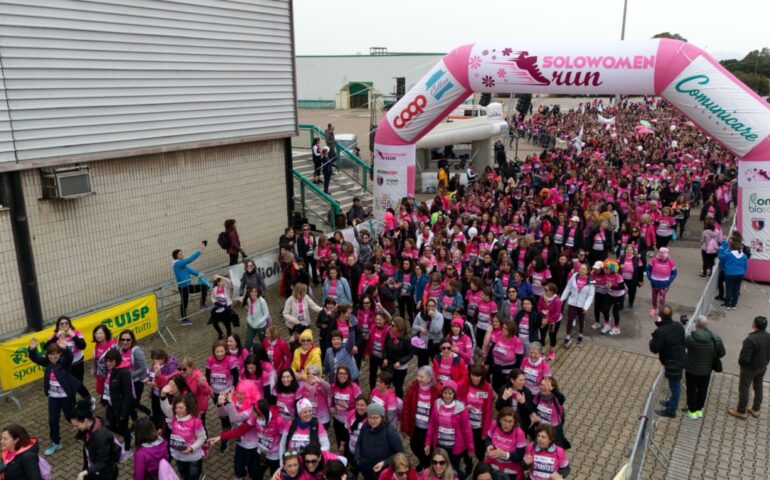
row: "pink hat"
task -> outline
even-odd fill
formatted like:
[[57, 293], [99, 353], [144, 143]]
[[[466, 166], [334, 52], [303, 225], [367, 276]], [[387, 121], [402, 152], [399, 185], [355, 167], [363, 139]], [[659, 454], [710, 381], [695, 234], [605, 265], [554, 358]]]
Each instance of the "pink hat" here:
[[458, 325], [460, 328], [462, 330], [464, 326], [464, 322], [462, 318], [458, 317], [456, 317], [451, 320], [451, 326]]
[[442, 390], [448, 388], [453, 390], [456, 396], [458, 390], [456, 382], [450, 379], [451, 380], [447, 380], [441, 384], [442, 386]]
[[666, 247], [661, 247], [659, 250], [659, 252], [663, 254], [664, 256], [668, 256], [669, 254], [669, 249]]

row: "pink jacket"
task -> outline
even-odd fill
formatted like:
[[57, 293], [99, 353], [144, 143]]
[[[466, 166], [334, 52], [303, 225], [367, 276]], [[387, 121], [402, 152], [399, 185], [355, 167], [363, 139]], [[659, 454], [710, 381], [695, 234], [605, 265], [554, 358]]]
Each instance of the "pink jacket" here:
[[544, 323], [550, 324], [554, 324], [560, 321], [562, 317], [561, 311], [562, 309], [562, 301], [558, 295], [555, 295], [549, 303], [545, 298], [545, 296], [541, 296], [538, 302], [537, 310], [542, 313], [542, 312], [547, 310], [547, 315], [543, 315]]
[[[452, 423], [455, 433], [455, 442], [452, 453], [455, 455], [460, 455], [469, 450], [473, 450], [474, 446], [473, 435], [469, 419], [468, 413], [461, 401], [455, 401], [455, 414], [452, 418]], [[438, 411], [440, 407], [444, 402], [440, 397], [436, 402], [436, 406], [432, 409], [426, 438], [426, 445], [429, 445], [432, 449], [436, 448], [438, 441], [438, 431], [439, 415]]]

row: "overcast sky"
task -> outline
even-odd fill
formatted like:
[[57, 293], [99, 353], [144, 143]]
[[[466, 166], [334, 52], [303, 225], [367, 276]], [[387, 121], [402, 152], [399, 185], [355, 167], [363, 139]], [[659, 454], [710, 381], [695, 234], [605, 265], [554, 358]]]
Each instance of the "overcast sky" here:
[[[568, 42], [577, 40], [592, 42], [620, 40], [623, 0], [477, 0], [469, 1], [447, 0], [293, 0], [297, 55], [366, 54], [371, 46], [386, 47], [392, 52], [446, 52], [460, 45], [482, 41], [513, 41]], [[741, 58], [750, 51], [770, 45], [770, 0], [628, 0], [626, 39], [648, 39], [654, 34], [666, 31], [679, 34], [719, 59]]]

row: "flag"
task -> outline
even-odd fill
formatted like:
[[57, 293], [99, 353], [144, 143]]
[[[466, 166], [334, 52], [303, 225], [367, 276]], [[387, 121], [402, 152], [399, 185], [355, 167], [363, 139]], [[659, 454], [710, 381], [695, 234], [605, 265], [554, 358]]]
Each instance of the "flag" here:
[[581, 125], [581, 128], [577, 136], [574, 140], [575, 146], [578, 154], [579, 156], [582, 152], [582, 142], [584, 131], [583, 125]]
[[597, 119], [600, 124], [605, 125], [615, 125], [616, 121], [616, 117], [606, 118], [601, 115], [597, 115]]

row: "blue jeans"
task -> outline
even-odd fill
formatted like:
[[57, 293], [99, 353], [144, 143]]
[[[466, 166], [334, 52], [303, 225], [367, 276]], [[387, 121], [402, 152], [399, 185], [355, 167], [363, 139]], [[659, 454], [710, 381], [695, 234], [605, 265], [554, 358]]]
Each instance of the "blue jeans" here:
[[61, 443], [60, 432], [60, 416], [63, 411], [65, 418], [69, 423], [70, 418], [75, 406], [75, 398], [65, 397], [67, 398], [54, 398], [48, 397], [48, 416], [50, 436], [52, 443], [59, 444]]
[[737, 276], [725, 276], [725, 305], [728, 307], [736, 307], [740, 291], [743, 275]]
[[681, 391], [681, 377], [676, 378], [668, 378], [668, 382], [670, 391], [670, 397], [668, 401], [665, 409], [666, 413], [672, 414], [676, 414], [677, 408], [679, 403]]

